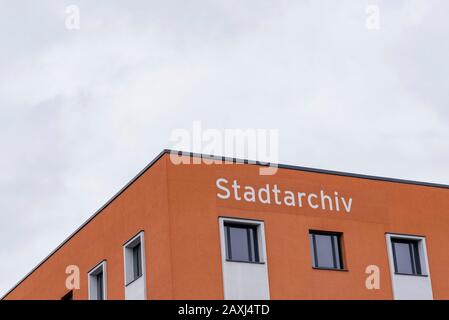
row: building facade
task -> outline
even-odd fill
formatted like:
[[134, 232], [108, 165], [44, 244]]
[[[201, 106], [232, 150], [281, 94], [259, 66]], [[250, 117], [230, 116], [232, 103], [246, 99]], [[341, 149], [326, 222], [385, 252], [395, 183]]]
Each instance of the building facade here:
[[[178, 157], [164, 149], [149, 165], [2, 298], [7, 299], [389, 299], [449, 299], [449, 281], [446, 270], [449, 265], [449, 193], [448, 186], [280, 165], [274, 175], [261, 174], [262, 165], [230, 161], [210, 163], [213, 159], [191, 154]], [[79, 272], [79, 289], [69, 287], [67, 278]]]

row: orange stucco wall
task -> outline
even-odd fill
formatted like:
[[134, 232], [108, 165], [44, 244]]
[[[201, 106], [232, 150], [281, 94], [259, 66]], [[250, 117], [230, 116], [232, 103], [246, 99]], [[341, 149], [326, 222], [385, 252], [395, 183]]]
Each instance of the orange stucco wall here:
[[[142, 229], [145, 233], [148, 299], [223, 299], [223, 293], [218, 216], [264, 220], [270, 293], [271, 299], [392, 299], [392, 292], [385, 236], [386, 232], [420, 235], [426, 236], [427, 249], [434, 299], [449, 299], [449, 282], [445, 271], [449, 263], [449, 252], [446, 248], [449, 238], [449, 189], [422, 186], [284, 169], [279, 169], [274, 176], [260, 176], [258, 166], [237, 164], [208, 165], [204, 164], [176, 165], [171, 162], [167, 153], [107, 207], [12, 291], [7, 295], [6, 299], [59, 299], [68, 291], [65, 287], [66, 265], [77, 264], [81, 271], [81, 288], [74, 291], [74, 299], [87, 299], [87, 272], [102, 260], [107, 259], [108, 299], [124, 299], [123, 258], [123, 244]], [[250, 203], [231, 199], [224, 200], [217, 198], [216, 178], [238, 179], [239, 183], [260, 187], [268, 183], [284, 189], [307, 192], [334, 191], [353, 199], [351, 213], [326, 211], [307, 207], [290, 207], [273, 204]], [[310, 229], [343, 232], [343, 248], [346, 271], [313, 270], [308, 235]], [[373, 264], [379, 266], [381, 273], [381, 290], [367, 290], [365, 286], [365, 267]]]

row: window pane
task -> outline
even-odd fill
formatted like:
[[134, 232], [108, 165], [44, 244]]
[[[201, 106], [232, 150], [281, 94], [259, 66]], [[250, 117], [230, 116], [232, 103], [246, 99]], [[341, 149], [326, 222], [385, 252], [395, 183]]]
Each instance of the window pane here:
[[335, 268], [334, 261], [334, 256], [332, 240], [332, 236], [328, 235], [323, 235], [317, 234], [315, 235], [316, 255], [316, 261], [318, 267], [331, 268]]
[[400, 273], [412, 274], [413, 273], [412, 266], [412, 262], [410, 252], [410, 248], [408, 243], [404, 243], [396, 242], [394, 244], [395, 253], [396, 271]]
[[417, 243], [412, 241], [393, 241], [392, 244], [393, 244], [394, 256], [396, 272], [400, 273], [409, 274], [419, 274], [421, 273], [420, 269], [418, 252]]
[[327, 234], [319, 232], [315, 233], [311, 232], [309, 236], [310, 242], [310, 246], [313, 259], [313, 266], [320, 268], [343, 269], [343, 265], [341, 260], [340, 245], [340, 236], [337, 234]]
[[255, 227], [247, 226], [240, 226], [226, 225], [225, 227], [227, 251], [227, 258], [230, 260], [236, 261], [259, 262], [259, 255], [257, 243], [257, 230]]
[[334, 235], [332, 237], [333, 244], [334, 260], [335, 264], [335, 268], [342, 268], [340, 259], [339, 244], [339, 240], [338, 236]]
[[248, 238], [250, 250], [251, 257], [250, 257], [253, 262], [259, 261], [258, 247], [257, 244], [257, 233], [256, 228], [250, 228], [246, 230], [248, 230], [248, 234], [249, 238]]
[[309, 234], [310, 246], [311, 253], [312, 259], [313, 267], [318, 267], [318, 265], [316, 259], [315, 251], [314, 240], [314, 236], [313, 234]]
[[139, 243], [132, 249], [133, 253], [133, 276], [134, 276], [133, 280], [137, 279], [138, 278], [142, 275], [142, 270], [141, 251], [141, 244]]
[[247, 236], [247, 230], [243, 228], [229, 227], [229, 232], [230, 240], [229, 242], [231, 250], [231, 259], [233, 260], [246, 261], [250, 261], [249, 256], [249, 250]]
[[416, 241], [411, 244], [412, 246], [412, 259], [414, 263], [415, 271], [416, 274], [422, 274], [421, 269], [421, 267], [419, 255], [418, 242], [417, 243]]
[[101, 272], [96, 276], [97, 284], [97, 300], [103, 300], [103, 272]]

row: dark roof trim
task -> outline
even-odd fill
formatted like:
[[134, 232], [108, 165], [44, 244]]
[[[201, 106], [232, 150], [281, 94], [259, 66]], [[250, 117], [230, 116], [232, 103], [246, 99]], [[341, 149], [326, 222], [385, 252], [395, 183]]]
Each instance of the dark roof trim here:
[[329, 170], [306, 167], [282, 164], [274, 164], [276, 163], [269, 164], [258, 161], [246, 160], [248, 159], [231, 158], [227, 157], [210, 155], [206, 155], [198, 153], [178, 151], [174, 150], [165, 149], [164, 152], [170, 153], [170, 152], [182, 154], [186, 156], [195, 157], [200, 157], [208, 159], [216, 159], [224, 161], [254, 165], [263, 166], [271, 166], [280, 168], [285, 169], [308, 172], [323, 174], [334, 175], [355, 178], [373, 180], [387, 182], [406, 184], [421, 186], [431, 187], [436, 188], [442, 188], [449, 189], [449, 185], [443, 184], [409, 180], [377, 176], [360, 174], [350, 173], [346, 172]]
[[328, 170], [281, 164], [268, 164], [257, 161], [219, 156], [199, 154], [201, 153], [186, 152], [168, 149], [164, 149], [143, 169], [110, 199], [77, 229], [47, 256], [14, 286], [2, 296], [0, 300], [2, 300], [8, 295], [47, 260], [92, 220], [103, 210], [117, 198], [132, 184], [159, 160], [164, 155], [168, 153], [175, 153], [193, 157], [199, 157], [209, 159], [216, 159], [224, 161], [254, 165], [265, 166], [272, 166], [284, 169], [293, 170], [323, 174], [335, 175], [339, 176], [363, 179], [406, 184], [429, 187], [449, 189], [449, 185], [416, 181], [390, 178], [359, 174]]

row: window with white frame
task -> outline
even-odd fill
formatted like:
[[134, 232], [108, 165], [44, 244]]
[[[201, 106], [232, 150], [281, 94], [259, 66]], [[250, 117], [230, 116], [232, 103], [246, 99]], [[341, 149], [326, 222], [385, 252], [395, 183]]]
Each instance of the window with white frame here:
[[392, 282], [393, 296], [395, 300], [424, 300], [433, 299], [432, 284], [430, 276], [429, 264], [427, 255], [426, 240], [424, 236], [401, 234], [386, 233], [388, 259], [389, 259], [390, 274]]
[[125, 285], [128, 285], [140, 278], [143, 274], [144, 267], [144, 263], [143, 256], [144, 258], [143, 245], [143, 232], [140, 233], [127, 242], [124, 246], [125, 272]]
[[225, 218], [222, 222], [224, 236], [225, 256], [227, 261], [232, 262], [260, 263], [264, 262], [263, 250], [261, 243], [263, 236], [261, 228], [261, 222], [251, 220], [229, 219]]
[[258, 229], [256, 225], [251, 225], [242, 223], [228, 222], [224, 223], [226, 243], [226, 256], [229, 261], [244, 262], [254, 262], [252, 263], [260, 262], [258, 240]]
[[88, 274], [88, 286], [89, 300], [107, 300], [106, 291], [107, 293], [106, 286], [106, 261], [103, 261], [91, 270]]
[[395, 274], [410, 275], [425, 275], [425, 269], [426, 271], [425, 262], [425, 254], [423, 249], [422, 240], [418, 238], [414, 237], [410, 237], [392, 236], [390, 239], [391, 250], [392, 254], [394, 269]]

